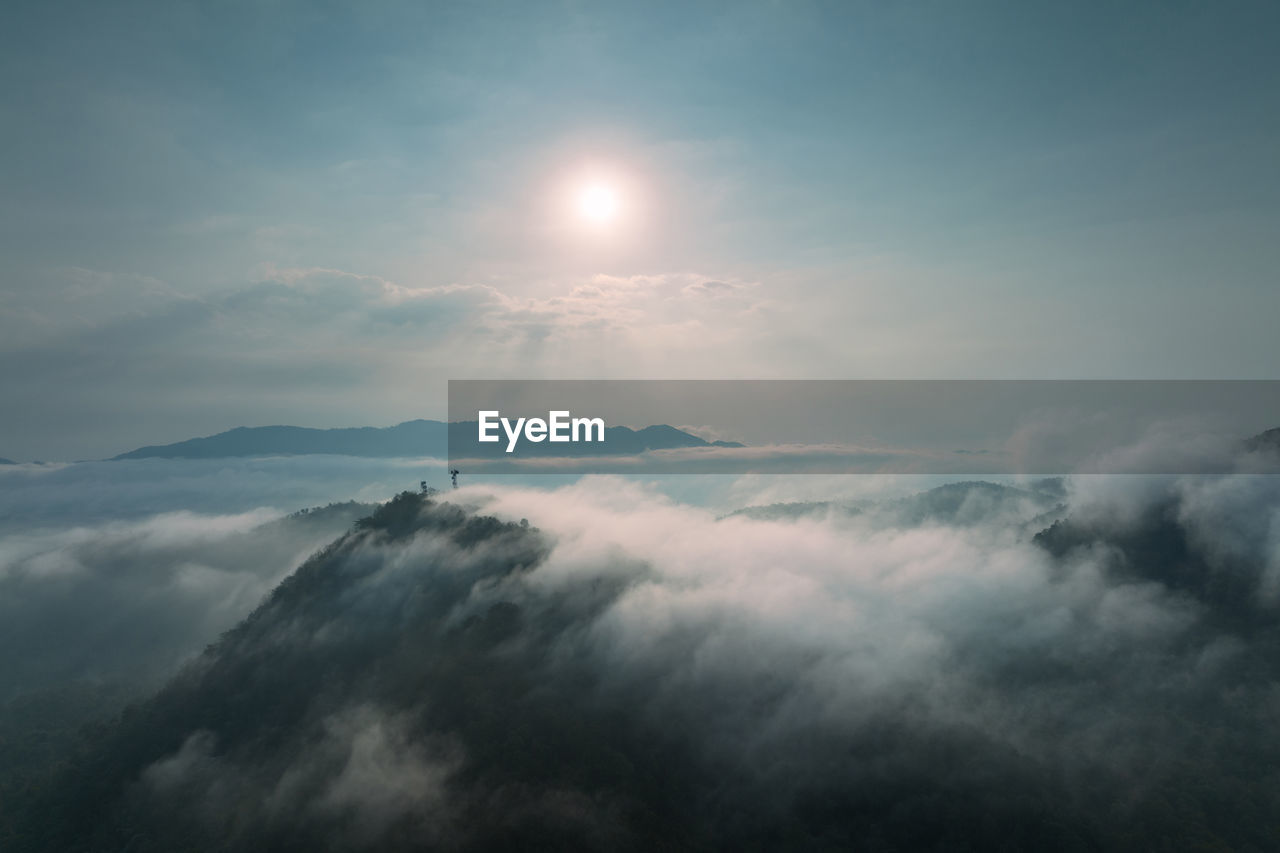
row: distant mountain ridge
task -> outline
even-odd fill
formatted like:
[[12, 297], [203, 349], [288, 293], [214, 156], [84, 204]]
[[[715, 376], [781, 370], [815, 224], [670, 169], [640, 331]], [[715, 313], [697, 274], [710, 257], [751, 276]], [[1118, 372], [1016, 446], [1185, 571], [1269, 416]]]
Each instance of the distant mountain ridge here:
[[943, 524], [969, 526], [989, 521], [992, 517], [1022, 515], [1032, 524], [1047, 525], [1065, 511], [1065, 487], [1062, 478], [1045, 478], [1032, 482], [1023, 488], [983, 481], [967, 481], [944, 484], [909, 496], [883, 502], [869, 501], [826, 501], [784, 502], [744, 507], [722, 516], [720, 520], [738, 517], [761, 521], [788, 521], [865, 516], [884, 524], [899, 526], [918, 526], [928, 524]]
[[424, 456], [443, 451], [447, 440], [446, 426], [442, 421], [414, 420], [386, 428], [366, 427], [326, 429], [290, 426], [239, 427], [210, 436], [190, 439], [170, 444], [146, 446], [115, 456], [114, 460], [153, 458], [181, 458], [190, 459], [258, 456], [328, 454], [370, 457]]
[[1252, 437], [1245, 442], [1245, 449], [1250, 452], [1280, 451], [1280, 428], [1272, 428]]
[[[385, 428], [365, 427], [327, 429], [292, 426], [239, 427], [213, 435], [168, 444], [144, 446], [111, 458], [117, 460], [153, 458], [194, 459], [325, 454], [375, 458], [447, 456], [450, 438], [470, 456], [502, 456], [505, 442], [480, 447], [476, 442], [476, 421], [447, 423], [434, 420], [416, 419]], [[660, 424], [636, 430], [623, 426], [606, 427], [604, 443], [584, 444], [521, 443], [521, 456], [572, 456], [627, 455], [656, 450], [699, 447], [744, 447], [738, 442], [708, 441], [672, 426]], [[1246, 452], [1259, 452], [1280, 449], [1280, 427], [1257, 435], [1243, 442]], [[17, 463], [0, 457], [0, 465]]]
[[[146, 446], [112, 457], [116, 460], [153, 458], [190, 459], [323, 454], [378, 458], [433, 456], [447, 456], [450, 435], [464, 446], [475, 443], [476, 422], [453, 422], [418, 419], [384, 428], [370, 427], [324, 429], [292, 426], [239, 427], [210, 436], [190, 439], [170, 444]], [[594, 444], [554, 445], [548, 444], [522, 446], [522, 455], [631, 454], [652, 450], [691, 447], [741, 447], [735, 442], [710, 442], [669, 425], [653, 425], [636, 431], [624, 426], [606, 427], [604, 442]]]

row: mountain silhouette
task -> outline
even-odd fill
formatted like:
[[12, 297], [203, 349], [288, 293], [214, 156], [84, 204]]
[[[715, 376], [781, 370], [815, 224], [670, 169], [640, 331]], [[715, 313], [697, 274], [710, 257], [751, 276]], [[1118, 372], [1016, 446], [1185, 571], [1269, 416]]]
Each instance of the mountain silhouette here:
[[[163, 445], [143, 447], [112, 457], [116, 460], [155, 458], [190, 459], [290, 455], [327, 454], [377, 458], [447, 456], [450, 442], [456, 447], [475, 448], [485, 455], [504, 452], [505, 442], [481, 445], [476, 442], [477, 422], [446, 422], [419, 419], [384, 428], [368, 427], [324, 429], [290, 426], [240, 427], [210, 436]], [[521, 456], [564, 455], [633, 454], [651, 450], [709, 446], [742, 447], [734, 442], [711, 442], [667, 425], [655, 425], [636, 430], [623, 426], [606, 427], [604, 442], [561, 444], [523, 442], [520, 447]]]
[[439, 421], [418, 419], [385, 428], [368, 427], [325, 429], [290, 426], [239, 427], [207, 437], [196, 438], [165, 445], [143, 447], [115, 456], [115, 460], [153, 458], [177, 458], [192, 459], [257, 456], [325, 454], [365, 457], [406, 457], [443, 455], [447, 440], [446, 424]]
[[821, 501], [787, 502], [741, 508], [728, 514], [722, 518], [744, 517], [755, 520], [778, 521], [866, 516], [873, 522], [901, 527], [936, 523], [956, 525], [976, 525], [1000, 516], [1018, 513], [1031, 516], [1032, 523], [1063, 509], [1063, 482], [1055, 477], [1032, 482], [1026, 489], [982, 481], [969, 481], [945, 484], [920, 493], [884, 502], [858, 501]]

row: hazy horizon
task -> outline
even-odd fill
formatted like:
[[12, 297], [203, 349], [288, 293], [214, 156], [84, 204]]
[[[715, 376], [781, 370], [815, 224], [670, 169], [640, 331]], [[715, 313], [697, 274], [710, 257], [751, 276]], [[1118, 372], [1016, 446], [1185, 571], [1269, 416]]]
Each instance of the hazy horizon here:
[[268, 4], [15, 4], [1, 39], [0, 111], [13, 131], [0, 140], [0, 400], [0, 456], [23, 459], [93, 458], [248, 424], [367, 425], [441, 416], [449, 378], [1275, 378], [1273, 332], [1280, 291], [1271, 284], [1280, 261], [1280, 67], [1271, 37], [1280, 21], [1275, 4], [839, 4], [503, 4], [448, 6], [385, 2], [320, 10], [292, 1]]

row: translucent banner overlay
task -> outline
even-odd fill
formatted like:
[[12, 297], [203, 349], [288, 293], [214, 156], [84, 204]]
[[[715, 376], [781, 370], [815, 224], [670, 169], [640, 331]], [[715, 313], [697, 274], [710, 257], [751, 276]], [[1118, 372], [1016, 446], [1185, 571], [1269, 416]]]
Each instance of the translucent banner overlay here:
[[469, 473], [836, 474], [1052, 475], [1080, 473], [1176, 474], [1279, 473], [1280, 462], [1280, 380], [450, 380], [448, 452], [451, 467]]

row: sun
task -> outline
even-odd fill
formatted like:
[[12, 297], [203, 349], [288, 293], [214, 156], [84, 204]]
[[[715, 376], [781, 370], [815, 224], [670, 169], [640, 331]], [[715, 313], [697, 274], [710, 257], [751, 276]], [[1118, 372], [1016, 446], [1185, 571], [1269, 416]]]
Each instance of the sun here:
[[601, 183], [586, 184], [577, 195], [577, 209], [580, 216], [588, 222], [599, 225], [610, 223], [618, 217], [621, 207], [621, 202], [618, 192], [611, 186]]

